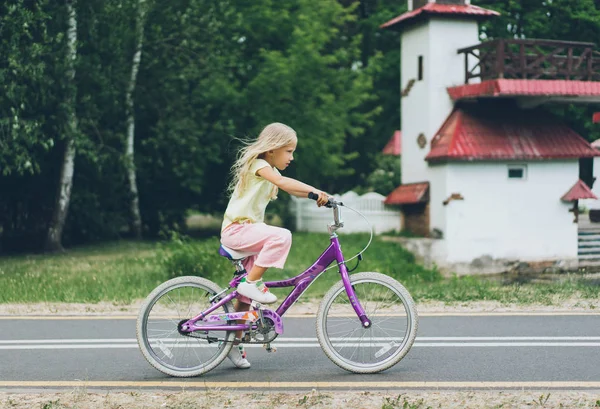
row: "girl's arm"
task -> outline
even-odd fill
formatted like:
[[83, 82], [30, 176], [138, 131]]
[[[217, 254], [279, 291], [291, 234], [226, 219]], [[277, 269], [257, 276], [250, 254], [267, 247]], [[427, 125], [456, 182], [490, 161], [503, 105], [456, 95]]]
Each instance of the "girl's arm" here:
[[309, 185], [292, 178], [282, 176], [277, 174], [271, 167], [267, 166], [260, 169], [256, 172], [259, 176], [269, 181], [274, 184], [279, 188], [294, 196], [306, 198], [308, 197], [308, 193], [312, 192], [319, 195], [317, 202], [317, 206], [322, 206], [328, 202], [329, 196], [325, 193]]

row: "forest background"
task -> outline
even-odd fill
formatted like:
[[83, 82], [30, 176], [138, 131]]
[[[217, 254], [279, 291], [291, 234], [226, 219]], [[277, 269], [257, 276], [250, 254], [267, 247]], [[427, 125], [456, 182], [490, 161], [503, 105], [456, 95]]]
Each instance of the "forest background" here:
[[[0, 221], [0, 253], [52, 251], [84, 243], [110, 241], [119, 238], [155, 238], [182, 229], [189, 211], [220, 214], [227, 203], [226, 189], [230, 168], [241, 140], [256, 137], [264, 125], [276, 121], [291, 125], [300, 136], [295, 164], [285, 173], [332, 193], [350, 190], [388, 193], [400, 183], [399, 158], [381, 156], [381, 150], [396, 129], [400, 129], [400, 34], [378, 26], [406, 11], [405, 0], [263, 0], [171, 0], [4, 0], [0, 6]], [[481, 39], [506, 38], [540, 38], [592, 42], [600, 39], [600, 0], [478, 0], [473, 4], [501, 12], [501, 16], [481, 24]], [[590, 142], [600, 137], [600, 131], [591, 122], [594, 106], [563, 106], [556, 113]], [[288, 196], [282, 194], [270, 209], [286, 221]]]

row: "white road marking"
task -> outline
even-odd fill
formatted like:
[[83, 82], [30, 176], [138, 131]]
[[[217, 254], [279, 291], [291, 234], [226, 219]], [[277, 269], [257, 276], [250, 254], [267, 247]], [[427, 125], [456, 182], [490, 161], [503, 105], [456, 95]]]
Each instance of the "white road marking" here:
[[[559, 347], [600, 347], [600, 336], [509, 336], [505, 337], [417, 337], [413, 347]], [[32, 339], [0, 340], [0, 350], [71, 349], [111, 349], [138, 348], [137, 340], [133, 338], [105, 338], [103, 339]], [[275, 340], [272, 345], [285, 348], [289, 347], [298, 348], [320, 348], [317, 338], [301, 337], [303, 338], [284, 337]], [[172, 339], [164, 338], [163, 341], [169, 346], [175, 346], [178, 339], [180, 347], [187, 346], [195, 340], [187, 338]], [[382, 346], [389, 338], [376, 337], [364, 339], [366, 341], [374, 341], [373, 346]], [[345, 341], [355, 341], [345, 346], [360, 346], [357, 342], [361, 338], [350, 338]], [[262, 344], [250, 344], [246, 347], [262, 347]], [[334, 337], [333, 341], [342, 341]]]

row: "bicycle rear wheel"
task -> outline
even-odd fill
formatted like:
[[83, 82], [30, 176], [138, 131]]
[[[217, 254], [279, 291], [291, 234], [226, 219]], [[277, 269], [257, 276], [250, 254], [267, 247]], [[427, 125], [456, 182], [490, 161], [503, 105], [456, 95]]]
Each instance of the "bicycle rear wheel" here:
[[[225, 359], [231, 348], [235, 333], [231, 331], [212, 331], [192, 334], [204, 338], [195, 338], [179, 331], [179, 325], [211, 306], [208, 299], [222, 290], [214, 283], [201, 277], [185, 276], [170, 280], [158, 286], [146, 299], [140, 310], [137, 322], [137, 339], [142, 354], [151, 365], [163, 373], [176, 377], [191, 377], [203, 374], [215, 368]], [[232, 303], [227, 303], [213, 314], [234, 312]], [[217, 338], [227, 342], [213, 341]], [[207, 337], [214, 337], [209, 343]], [[222, 321], [222, 324], [235, 322]]]
[[350, 275], [350, 280], [356, 295], [372, 324], [369, 328], [364, 328], [352, 306], [345, 291], [342, 280], [335, 284], [324, 297], [319, 307], [316, 324], [317, 337], [324, 352], [335, 364], [348, 371], [358, 373], [375, 373], [383, 371], [398, 363], [408, 352], [414, 343], [418, 326], [418, 315], [414, 301], [406, 289], [395, 279], [380, 273], [367, 272]]

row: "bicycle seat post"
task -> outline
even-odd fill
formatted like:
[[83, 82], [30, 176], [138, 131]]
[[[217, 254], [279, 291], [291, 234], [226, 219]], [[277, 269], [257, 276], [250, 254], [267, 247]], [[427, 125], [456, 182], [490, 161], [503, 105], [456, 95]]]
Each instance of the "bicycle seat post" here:
[[239, 259], [237, 260], [232, 260], [232, 264], [234, 264], [236, 271], [234, 274], [236, 275], [240, 275], [244, 273], [245, 271], [243, 264], [242, 265], [243, 259]]

